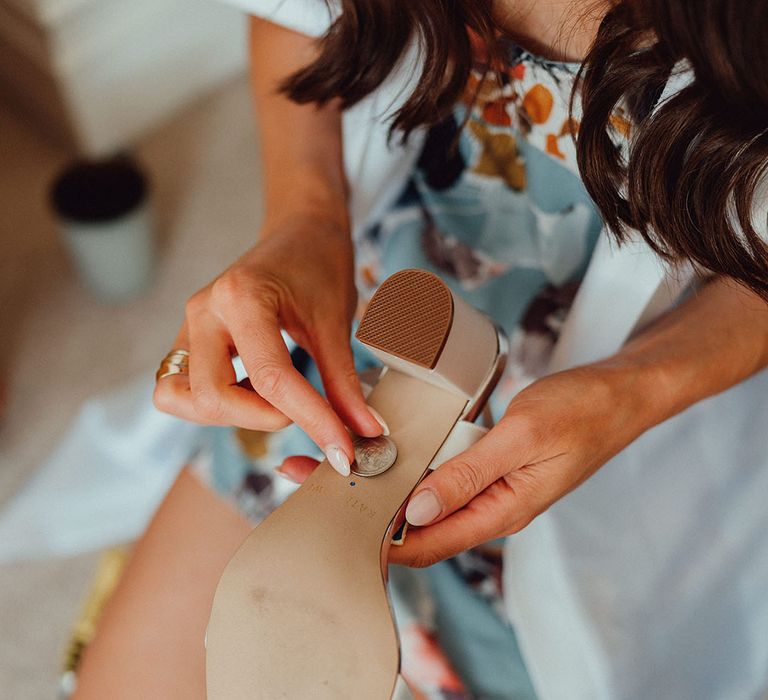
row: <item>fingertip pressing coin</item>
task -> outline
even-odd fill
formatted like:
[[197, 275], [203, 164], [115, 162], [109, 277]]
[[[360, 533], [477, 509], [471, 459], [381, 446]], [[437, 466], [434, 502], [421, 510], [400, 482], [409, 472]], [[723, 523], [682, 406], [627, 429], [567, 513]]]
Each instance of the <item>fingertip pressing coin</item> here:
[[369, 477], [378, 475], [386, 471], [395, 463], [397, 456], [397, 448], [393, 440], [389, 437], [382, 435], [374, 438], [358, 437], [353, 440], [355, 460], [351, 467], [351, 472], [359, 476]]

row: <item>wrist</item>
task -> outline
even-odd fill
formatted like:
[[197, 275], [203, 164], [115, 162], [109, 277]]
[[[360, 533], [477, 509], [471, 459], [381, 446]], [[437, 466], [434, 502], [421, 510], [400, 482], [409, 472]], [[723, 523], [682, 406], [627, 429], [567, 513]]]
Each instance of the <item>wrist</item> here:
[[307, 220], [322, 224], [336, 231], [341, 235], [349, 237], [350, 229], [346, 183], [339, 176], [333, 177], [308, 165], [300, 167], [286, 168], [282, 172], [273, 173], [268, 179], [265, 186], [265, 228], [275, 228], [274, 224], [297, 219]]
[[262, 256], [266, 255], [274, 265], [290, 270], [322, 269], [325, 275], [339, 280], [346, 279], [354, 280], [354, 250], [346, 217], [332, 214], [326, 209], [316, 209], [306, 204], [301, 206], [273, 209], [265, 219], [259, 232], [256, 248]]
[[626, 426], [629, 443], [649, 429], [662, 422], [674, 414], [669, 389], [662, 370], [657, 363], [641, 356], [621, 351], [615, 355], [590, 366], [601, 376], [611, 398], [611, 404], [618, 412], [622, 423]]

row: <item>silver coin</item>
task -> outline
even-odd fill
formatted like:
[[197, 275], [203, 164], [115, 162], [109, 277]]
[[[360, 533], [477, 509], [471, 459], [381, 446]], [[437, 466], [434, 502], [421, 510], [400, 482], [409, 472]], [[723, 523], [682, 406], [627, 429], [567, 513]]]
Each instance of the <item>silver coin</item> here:
[[395, 443], [389, 437], [381, 436], [373, 438], [358, 437], [353, 441], [355, 456], [355, 461], [351, 466], [351, 471], [356, 475], [368, 477], [380, 474], [388, 470], [395, 463], [397, 456], [397, 449]]

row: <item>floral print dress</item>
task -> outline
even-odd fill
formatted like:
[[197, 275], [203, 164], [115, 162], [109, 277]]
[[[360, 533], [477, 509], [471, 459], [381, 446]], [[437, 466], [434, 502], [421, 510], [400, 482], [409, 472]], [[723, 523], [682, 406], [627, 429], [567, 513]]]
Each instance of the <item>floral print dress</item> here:
[[[587, 266], [602, 225], [578, 175], [573, 138], [579, 119], [569, 116], [569, 100], [578, 66], [542, 60], [508, 43], [508, 61], [492, 65], [491, 74], [483, 77], [483, 47], [477, 46], [477, 62], [461, 102], [446, 120], [430, 129], [410, 181], [395, 204], [377, 224], [356, 237], [359, 316], [381, 280], [404, 267], [420, 267], [438, 274], [454, 291], [495, 319], [506, 330], [511, 344], [508, 366], [492, 400], [492, 413], [500, 417], [513, 395], [544, 372], [555, 341]], [[427, 698], [527, 699], [536, 697], [501, 600], [501, 545], [494, 541], [421, 572], [393, 566], [391, 590], [403, 647], [403, 676]], [[294, 426], [274, 435], [211, 428], [208, 444], [194, 464], [199, 476], [230, 499], [254, 522], [262, 520], [294, 487], [274, 477], [272, 469], [291, 454], [320, 454], [306, 436]], [[316, 386], [321, 387], [316, 366], [299, 348], [293, 354], [295, 364]], [[360, 372], [376, 363], [361, 346], [352, 341]], [[621, 133], [628, 128], [619, 114], [613, 126]]]

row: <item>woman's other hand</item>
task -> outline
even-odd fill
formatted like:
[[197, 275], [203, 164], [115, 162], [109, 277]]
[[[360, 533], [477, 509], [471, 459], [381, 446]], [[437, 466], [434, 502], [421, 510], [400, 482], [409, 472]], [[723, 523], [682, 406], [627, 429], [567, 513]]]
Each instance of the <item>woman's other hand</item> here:
[[[516, 395], [499, 423], [473, 447], [440, 466], [418, 485], [410, 499], [405, 515], [412, 524], [403, 546], [390, 548], [390, 562], [422, 567], [450, 557], [475, 545], [520, 531], [539, 514], [595, 473], [599, 468], [648, 429], [709, 396], [716, 394], [768, 367], [768, 312], [764, 300], [729, 280], [718, 278], [706, 284], [687, 300], [634, 337], [612, 358], [544, 377]], [[308, 457], [287, 459], [278, 471], [296, 481], [302, 481], [316, 465]]]
[[596, 472], [599, 468], [648, 429], [705, 398], [721, 392], [768, 366], [768, 310], [764, 299], [725, 278], [715, 278], [697, 290], [695, 294], [630, 340], [616, 355], [598, 363], [550, 375], [529, 386], [513, 399], [499, 424], [469, 450], [442, 465], [416, 488], [405, 513], [409, 521], [423, 526], [410, 529], [404, 547], [390, 549], [390, 560], [419, 567], [431, 564], [487, 540], [516, 533], [547, 508]]
[[421, 567], [433, 564], [479, 544], [520, 531], [538, 515], [589, 477], [645, 429], [629, 388], [632, 379], [619, 368], [594, 366], [570, 370], [546, 377], [529, 386], [514, 398], [499, 423], [473, 447], [445, 463], [423, 480], [409, 500], [405, 516], [411, 525], [404, 546], [390, 549], [391, 562]]
[[[500, 422], [474, 446], [440, 466], [420, 483], [409, 500], [406, 516], [411, 525], [403, 546], [390, 548], [389, 562], [418, 567], [427, 566], [487, 541], [518, 532], [539, 514], [590, 476], [646, 428], [631, 392], [632, 375], [622, 368], [607, 365], [578, 368], [546, 377], [534, 383], [515, 397]], [[307, 457], [291, 457], [278, 469], [283, 476], [301, 483], [317, 464]]]

